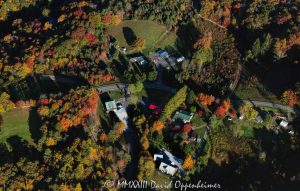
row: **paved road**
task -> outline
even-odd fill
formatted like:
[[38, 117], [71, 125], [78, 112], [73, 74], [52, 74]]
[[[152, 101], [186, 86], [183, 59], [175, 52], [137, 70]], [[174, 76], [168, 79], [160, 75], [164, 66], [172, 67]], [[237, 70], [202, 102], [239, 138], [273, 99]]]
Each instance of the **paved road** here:
[[[291, 112], [299, 116], [300, 116], [300, 111], [285, 105], [278, 104], [269, 102], [265, 102], [253, 100], [232, 100], [234, 103], [241, 104], [244, 102], [251, 101], [252, 104], [258, 107], [269, 107], [278, 109]], [[153, 83], [147, 82], [144, 85], [145, 88], [154, 89], [160, 90], [168, 92], [173, 93], [173, 94], [177, 92], [177, 89], [168, 86], [163, 84], [162, 81], [162, 71], [158, 70], [158, 78], [157, 82]], [[115, 91], [119, 91], [123, 89], [128, 93], [128, 84], [122, 83], [113, 83], [115, 84], [103, 85], [96, 88], [99, 92]], [[47, 77], [54, 81], [61, 81], [69, 83], [76, 83], [76, 81], [75, 80], [64, 77], [56, 77], [52, 75], [43, 75], [42, 78], [47, 78]]]
[[[117, 91], [121, 91], [119, 90], [124, 89], [128, 92], [128, 84], [120, 83], [115, 83], [117, 84], [112, 84], [100, 86], [96, 88], [99, 92]], [[176, 93], [177, 91], [177, 89], [176, 88], [172, 88], [168, 86], [164, 85], [160, 83], [154, 83], [146, 82], [145, 84], [144, 82], [144, 87], [150, 89], [156, 89], [169, 92], [172, 93]]]
[[125, 92], [128, 92], [128, 84], [120, 83], [113, 83], [115, 84], [102, 85], [96, 88], [99, 92], [117, 91], [119, 91], [123, 89], [127, 91]]

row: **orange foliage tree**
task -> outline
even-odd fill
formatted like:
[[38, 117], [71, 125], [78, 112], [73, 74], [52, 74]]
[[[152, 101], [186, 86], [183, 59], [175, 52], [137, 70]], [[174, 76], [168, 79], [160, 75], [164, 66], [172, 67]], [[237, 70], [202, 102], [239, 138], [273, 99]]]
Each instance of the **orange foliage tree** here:
[[295, 106], [298, 102], [298, 96], [297, 92], [296, 92], [292, 90], [288, 90], [284, 92], [282, 96], [282, 99], [284, 103], [289, 105], [291, 107]]
[[152, 133], [156, 131], [159, 132], [163, 129], [164, 125], [164, 123], [158, 120], [154, 122], [151, 130]]
[[205, 34], [201, 35], [198, 39], [194, 44], [193, 47], [194, 49], [198, 49], [203, 47], [204, 48], [209, 48], [211, 47], [212, 39], [212, 33], [210, 32], [206, 32]]
[[220, 106], [216, 109], [215, 114], [216, 116], [220, 117], [224, 117], [226, 115], [226, 111], [225, 111], [224, 107]]
[[195, 163], [195, 162], [192, 157], [191, 155], [187, 155], [187, 157], [186, 157], [182, 166], [185, 170], [190, 170], [194, 167]]
[[229, 111], [230, 107], [230, 100], [229, 99], [225, 99], [222, 104], [222, 108], [223, 107], [225, 112]]
[[214, 100], [215, 100], [214, 96], [210, 95], [207, 95], [203, 93], [201, 93], [196, 97], [196, 101], [197, 100], [203, 105], [207, 105], [207, 106], [211, 105]]

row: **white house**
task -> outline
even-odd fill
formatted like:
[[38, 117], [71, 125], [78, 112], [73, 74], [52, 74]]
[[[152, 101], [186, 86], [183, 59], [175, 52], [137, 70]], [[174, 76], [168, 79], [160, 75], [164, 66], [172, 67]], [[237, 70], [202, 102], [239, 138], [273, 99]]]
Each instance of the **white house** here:
[[168, 174], [172, 176], [174, 176], [177, 171], [177, 168], [171, 165], [167, 164], [163, 162], [161, 162], [159, 168], [160, 171], [164, 173]]
[[158, 163], [160, 163], [159, 166], [159, 170], [164, 173], [174, 176], [179, 169], [180, 174], [181, 173], [184, 173], [184, 171], [181, 165], [183, 161], [180, 159], [176, 157], [166, 150], [164, 149], [163, 149], [158, 153], [154, 154], [154, 161]]

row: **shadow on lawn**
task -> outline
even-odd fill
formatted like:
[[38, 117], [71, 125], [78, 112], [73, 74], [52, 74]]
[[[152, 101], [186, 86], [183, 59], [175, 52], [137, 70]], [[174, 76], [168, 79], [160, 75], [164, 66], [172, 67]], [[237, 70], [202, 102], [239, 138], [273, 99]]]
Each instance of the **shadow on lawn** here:
[[133, 30], [131, 28], [127, 27], [123, 27], [123, 33], [126, 41], [128, 45], [132, 45], [137, 39], [137, 37]]
[[25, 140], [18, 136], [12, 136], [7, 139], [7, 144], [3, 143], [0, 144], [0, 156], [1, 154], [0, 160], [0, 164], [2, 164], [6, 162], [14, 162], [14, 163], [20, 160], [20, 158], [25, 158], [30, 160], [34, 160], [38, 158], [39, 157], [38, 152], [34, 146], [29, 144], [28, 141]]
[[30, 109], [28, 120], [29, 130], [31, 134], [31, 138], [33, 139], [36, 144], [37, 144], [39, 139], [41, 138], [42, 134], [40, 130], [41, 124], [40, 117], [38, 116], [37, 109], [35, 108], [31, 108], [33, 109]]

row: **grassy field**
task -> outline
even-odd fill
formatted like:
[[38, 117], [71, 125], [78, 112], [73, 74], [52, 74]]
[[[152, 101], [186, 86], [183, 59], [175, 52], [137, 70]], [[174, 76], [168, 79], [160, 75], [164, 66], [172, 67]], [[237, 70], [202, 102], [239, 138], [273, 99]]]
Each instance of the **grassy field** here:
[[285, 111], [275, 108], [267, 107], [260, 107], [260, 109], [266, 111], [271, 112], [275, 112], [273, 113], [278, 114], [287, 115], [288, 113], [289, 112]]
[[29, 128], [28, 120], [29, 116], [29, 110], [25, 110], [19, 109], [21, 110], [13, 110], [2, 114], [3, 118], [3, 125], [0, 132], [0, 143], [6, 142], [8, 138], [12, 137], [13, 136], [18, 136], [26, 140], [30, 143], [34, 143], [33, 142]]
[[[145, 48], [142, 53], [148, 54], [150, 51], [154, 51], [158, 48], [163, 48], [163, 49], [174, 45], [177, 38], [176, 34], [172, 33], [168, 33], [167, 35], [164, 35], [167, 30], [167, 28], [152, 21], [140, 20], [127, 20], [129, 21], [124, 21], [120, 24], [115, 26], [110, 26], [108, 29], [108, 34], [112, 36], [118, 40], [120, 48], [121, 47], [126, 47], [128, 51], [133, 49], [132, 48], [128, 43], [131, 39], [130, 40], [130, 36], [135, 36], [139, 38], [145, 39], [146, 43]], [[134, 34], [132, 35], [125, 35], [124, 29], [126, 29], [126, 28]]]
[[162, 189], [157, 189], [159, 190], [171, 190], [171, 188], [169, 189], [167, 187], [171, 181], [170, 177], [167, 175], [162, 173], [157, 170], [153, 173], [153, 174], [151, 178], [151, 181], [153, 181], [157, 184], [155, 185], [160, 185], [164, 186], [165, 184], [166, 188]]
[[254, 88], [250, 88], [246, 89], [237, 89], [237, 91], [235, 91], [235, 95], [240, 99], [249, 99], [257, 101], [265, 101], [275, 103], [281, 103], [277, 96], [269, 92], [260, 92], [258, 89]]

